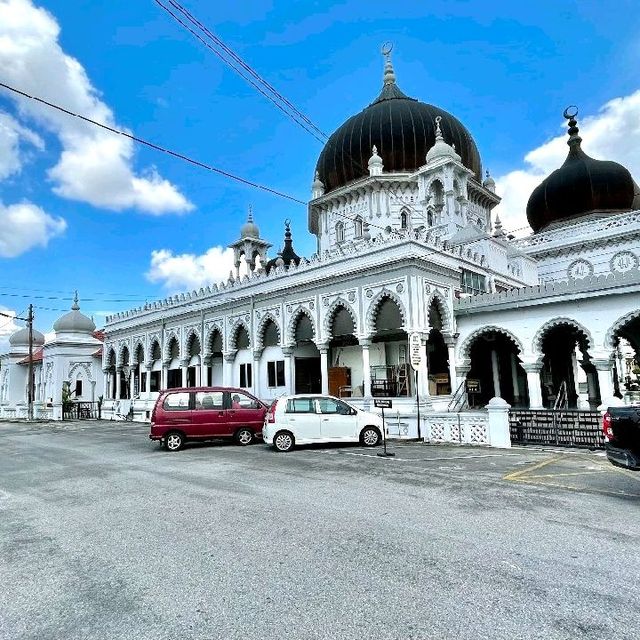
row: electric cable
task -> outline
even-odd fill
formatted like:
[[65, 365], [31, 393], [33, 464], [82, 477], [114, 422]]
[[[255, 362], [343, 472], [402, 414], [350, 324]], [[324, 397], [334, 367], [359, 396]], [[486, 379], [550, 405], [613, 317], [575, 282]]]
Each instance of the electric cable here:
[[155, 150], [177, 158], [199, 167], [254, 188], [259, 189], [288, 200], [305, 205], [305, 202], [295, 197], [269, 187], [246, 179], [229, 172], [207, 164], [144, 139], [79, 114], [39, 97], [27, 93], [0, 81], [0, 87], [39, 103], [108, 131], [125, 137]]

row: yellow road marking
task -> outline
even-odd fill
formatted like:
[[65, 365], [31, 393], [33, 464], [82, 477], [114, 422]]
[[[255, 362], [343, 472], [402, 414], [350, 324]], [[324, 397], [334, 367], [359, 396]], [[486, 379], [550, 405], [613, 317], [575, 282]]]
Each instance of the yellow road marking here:
[[593, 474], [597, 474], [606, 473], [606, 469], [600, 469], [602, 470], [592, 471], [573, 472], [537, 475], [527, 475], [525, 479], [533, 479], [550, 478], [570, 476], [577, 476]]
[[524, 469], [519, 470], [506, 475], [503, 478], [503, 480], [517, 480], [522, 476], [532, 471], [534, 471], [544, 467], [563, 458], [565, 454], [559, 454], [551, 457], [538, 463], [536, 463]]
[[640, 493], [632, 493], [621, 491], [610, 491], [595, 489], [588, 487], [577, 487], [560, 483], [544, 482], [535, 482], [531, 481], [526, 478], [514, 478], [512, 482], [526, 483], [537, 486], [544, 487], [554, 487], [577, 492], [585, 493], [589, 493], [618, 496], [633, 497], [640, 497]]

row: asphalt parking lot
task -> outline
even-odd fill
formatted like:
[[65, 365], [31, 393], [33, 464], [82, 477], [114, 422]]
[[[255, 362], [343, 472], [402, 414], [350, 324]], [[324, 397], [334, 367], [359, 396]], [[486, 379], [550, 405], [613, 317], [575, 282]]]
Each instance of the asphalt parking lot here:
[[518, 448], [509, 450], [402, 443], [389, 445], [396, 457], [384, 460], [374, 450], [357, 447], [313, 447], [279, 455], [261, 444], [243, 448], [224, 443], [197, 444], [169, 454], [148, 440], [145, 424], [95, 422], [33, 425], [0, 423], [0, 639], [79, 639], [348, 638], [508, 638], [637, 638], [640, 625], [638, 570], [640, 563], [640, 475], [611, 467], [601, 453]]

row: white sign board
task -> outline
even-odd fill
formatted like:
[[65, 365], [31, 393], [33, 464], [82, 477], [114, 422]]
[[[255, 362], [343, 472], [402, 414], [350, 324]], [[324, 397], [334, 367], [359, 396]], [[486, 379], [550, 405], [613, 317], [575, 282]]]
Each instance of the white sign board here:
[[419, 333], [411, 333], [409, 336], [410, 363], [414, 371], [418, 371], [422, 362], [423, 352], [421, 337]]

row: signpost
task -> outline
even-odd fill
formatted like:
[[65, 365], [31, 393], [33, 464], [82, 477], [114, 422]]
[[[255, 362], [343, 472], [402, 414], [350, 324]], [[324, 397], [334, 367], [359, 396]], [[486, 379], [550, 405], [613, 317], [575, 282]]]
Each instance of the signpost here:
[[389, 409], [392, 408], [392, 400], [388, 399], [374, 399], [374, 406], [381, 409], [383, 425], [383, 443], [384, 451], [377, 454], [380, 457], [391, 457], [395, 456], [395, 453], [387, 452], [386, 441], [386, 426], [384, 412], [385, 408]]
[[422, 341], [420, 334], [416, 332], [409, 333], [410, 362], [415, 374], [416, 399], [417, 411], [417, 431], [418, 439], [421, 439], [420, 413], [419, 396], [419, 369], [422, 363], [423, 354]]
[[479, 379], [471, 379], [467, 378], [465, 382], [465, 387], [466, 393], [472, 397], [472, 401], [471, 406], [475, 406], [475, 395], [481, 393], [481, 385]]

